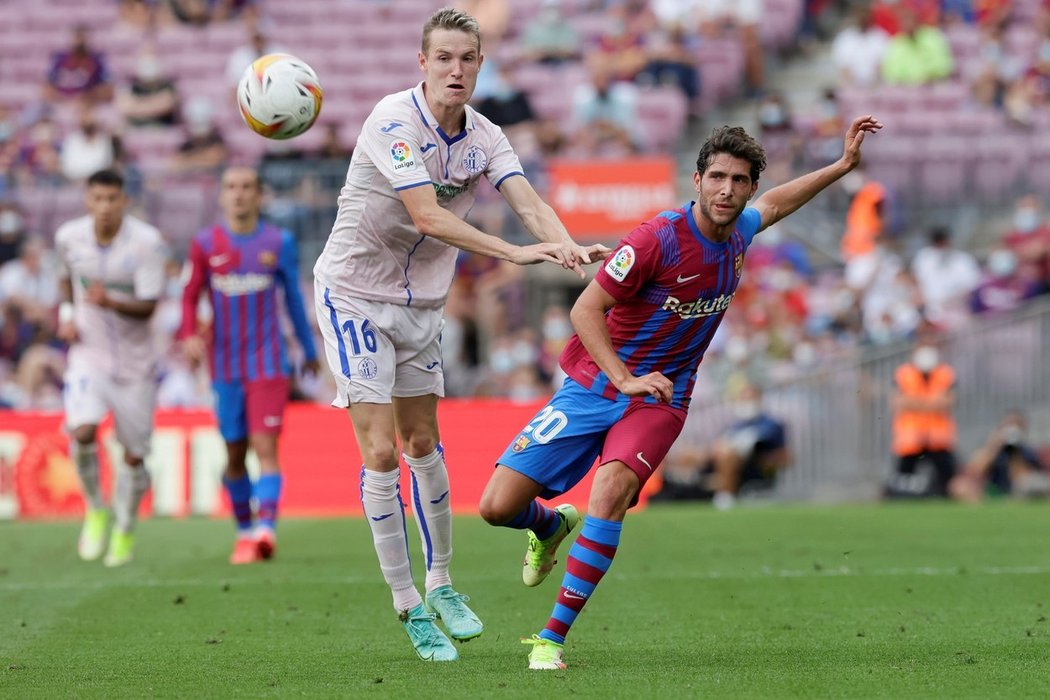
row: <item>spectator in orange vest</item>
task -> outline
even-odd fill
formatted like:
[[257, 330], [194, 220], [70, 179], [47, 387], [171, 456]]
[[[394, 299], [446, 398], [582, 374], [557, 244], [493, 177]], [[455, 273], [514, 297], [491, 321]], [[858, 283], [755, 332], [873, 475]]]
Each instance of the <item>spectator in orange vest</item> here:
[[845, 261], [874, 252], [876, 244], [886, 233], [888, 212], [885, 211], [888, 204], [888, 193], [885, 187], [877, 181], [866, 177], [858, 170], [843, 179], [843, 187], [854, 191], [846, 216], [846, 227], [841, 243], [841, 254]]
[[928, 340], [920, 340], [916, 345], [911, 361], [898, 366], [895, 374], [896, 392], [892, 400], [893, 420], [893, 451], [897, 458], [897, 467], [886, 488], [886, 496], [916, 497], [947, 494], [947, 486], [955, 471], [956, 427], [954, 415], [954, 400], [955, 372], [949, 365], [941, 361], [937, 348]]

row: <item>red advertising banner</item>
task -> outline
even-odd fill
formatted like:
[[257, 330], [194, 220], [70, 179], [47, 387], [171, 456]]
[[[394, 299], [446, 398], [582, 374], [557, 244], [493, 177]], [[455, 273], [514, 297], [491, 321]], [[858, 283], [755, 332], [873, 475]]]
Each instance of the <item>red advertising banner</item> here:
[[567, 161], [552, 161], [549, 170], [549, 200], [572, 236], [578, 239], [620, 239], [640, 223], [664, 210], [678, 205], [674, 177], [674, 163], [670, 157], [651, 157], [623, 160]]
[[[282, 514], [292, 516], [337, 516], [361, 514], [359, 491], [361, 459], [346, 412], [318, 404], [290, 404], [280, 444], [280, 461], [285, 478], [281, 504]], [[62, 415], [0, 412], [0, 503], [20, 518], [80, 517], [83, 508], [76, 471], [68, 455], [68, 439], [62, 431]], [[165, 410], [156, 415], [152, 453], [146, 462], [153, 478], [153, 491], [142, 512], [177, 517], [193, 514], [218, 515], [228, 511], [219, 483], [225, 463], [225, 447], [210, 412]], [[451, 481], [451, 504], [456, 513], [474, 513], [497, 458], [543, 404], [518, 404], [500, 400], [445, 400], [439, 404], [439, 419]], [[108, 421], [100, 427], [100, 458], [104, 491], [108, 491], [112, 464], [123, 458]], [[587, 504], [591, 475], [557, 502], [571, 501], [583, 509]], [[403, 493], [409, 493], [408, 468], [402, 467]]]

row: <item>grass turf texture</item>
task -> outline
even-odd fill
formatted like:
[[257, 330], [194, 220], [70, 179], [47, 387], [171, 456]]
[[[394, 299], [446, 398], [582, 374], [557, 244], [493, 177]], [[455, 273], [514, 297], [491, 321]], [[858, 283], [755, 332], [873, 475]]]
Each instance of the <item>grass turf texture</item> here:
[[[429, 664], [416, 659], [394, 615], [363, 520], [288, 520], [281, 524], [279, 556], [274, 562], [235, 568], [226, 564], [233, 525], [213, 520], [151, 520], [139, 527], [137, 561], [117, 571], [75, 559], [76, 523], [0, 523], [0, 697], [417, 697], [437, 694], [464, 697], [527, 697], [558, 691], [584, 697], [1044, 697], [1050, 681], [1050, 557], [1046, 543], [1048, 512], [1044, 505], [999, 502], [982, 507], [929, 504], [834, 507], [782, 506], [715, 512], [708, 507], [668, 505], [629, 515], [617, 560], [569, 635], [566, 672], [529, 672], [520, 638], [538, 631], [547, 619], [564, 567], [560, 564], [542, 586], [528, 590], [519, 581], [526, 536], [466, 517], [455, 520], [454, 582], [486, 623], [485, 636], [461, 646], [459, 663]], [[420, 559], [412, 528], [413, 558], [418, 573]]]

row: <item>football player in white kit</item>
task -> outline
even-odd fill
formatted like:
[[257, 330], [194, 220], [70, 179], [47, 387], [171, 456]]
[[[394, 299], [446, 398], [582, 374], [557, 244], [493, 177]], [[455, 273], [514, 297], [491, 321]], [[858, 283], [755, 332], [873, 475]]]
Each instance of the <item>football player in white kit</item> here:
[[[86, 204], [89, 214], [63, 224], [55, 233], [55, 245], [63, 270], [62, 290], [64, 299], [59, 310], [59, 338], [70, 345], [64, 391], [65, 427], [72, 437], [70, 450], [80, 478], [87, 507], [78, 547], [80, 558], [91, 561], [105, 554], [104, 564], [117, 567], [132, 560], [133, 530], [139, 504], [151, 482], [143, 461], [149, 452], [157, 383], [157, 357], [149, 321], [164, 288], [165, 243], [158, 229], [124, 212], [127, 202], [120, 173], [103, 169], [87, 179]], [[107, 545], [106, 537], [109, 520], [99, 485], [97, 427], [108, 411], [113, 413], [116, 436], [124, 451], [123, 463], [115, 466], [116, 478], [112, 496], [114, 521]]]
[[[425, 660], [450, 661], [459, 658], [456, 649], [434, 621], [441, 618], [451, 638], [464, 642], [482, 634], [482, 622], [465, 604], [467, 598], [452, 588], [448, 570], [452, 551], [449, 481], [436, 418], [437, 400], [444, 393], [439, 338], [443, 324], [443, 309], [460, 249], [522, 264], [550, 262], [584, 275], [581, 265], [604, 258], [609, 252], [604, 246], [581, 247], [573, 241], [554, 212], [528, 184], [516, 155], [500, 129], [468, 106], [483, 59], [477, 21], [462, 11], [445, 8], [430, 16], [423, 28], [419, 66], [425, 77], [418, 86], [383, 98], [364, 123], [338, 203], [338, 213], [330, 237], [315, 266], [315, 307], [338, 392], [333, 405], [347, 407], [362, 454], [361, 498], [385, 580], [392, 590], [394, 607], [418, 655]], [[519, 247], [477, 229], [463, 221], [473, 204], [478, 181], [483, 175], [497, 188], [539, 244]], [[422, 541], [426, 570], [425, 601], [413, 583], [398, 479], [401, 454], [410, 468], [413, 510]]]

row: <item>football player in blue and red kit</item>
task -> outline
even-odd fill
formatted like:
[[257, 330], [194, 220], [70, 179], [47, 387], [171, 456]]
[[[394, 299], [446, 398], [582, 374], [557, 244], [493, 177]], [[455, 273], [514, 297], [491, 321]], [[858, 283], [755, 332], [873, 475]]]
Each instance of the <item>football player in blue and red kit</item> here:
[[763, 147], [738, 126], [717, 128], [700, 149], [693, 180], [697, 200], [663, 213], [631, 230], [580, 296], [570, 313], [576, 332], [559, 359], [567, 377], [563, 386], [522, 430], [500, 458], [480, 502], [481, 515], [491, 524], [528, 530], [529, 544], [523, 569], [525, 585], [537, 586], [553, 569], [555, 549], [581, 519], [575, 508], [567, 503], [550, 510], [536, 499], [551, 499], [569, 490], [597, 463], [587, 511], [580, 534], [569, 551], [565, 573], [550, 620], [539, 634], [523, 641], [531, 646], [529, 668], [542, 670], [564, 668], [563, 644], [570, 627], [615, 557], [625, 514], [682, 429], [697, 373], [698, 366], [735, 293], [748, 247], [756, 234], [792, 213], [859, 164], [863, 139], [883, 126], [871, 116], [855, 118], [845, 136], [844, 154], [837, 162], [769, 190], [748, 206], [766, 162]]
[[[230, 562], [238, 565], [272, 557], [276, 548], [275, 527], [282, 480], [277, 457], [277, 440], [282, 428], [284, 409], [288, 398], [291, 369], [278, 314], [279, 287], [304, 358], [304, 370], [315, 373], [319, 370], [318, 357], [299, 286], [298, 255], [292, 234], [260, 218], [262, 193], [258, 173], [250, 167], [231, 167], [222, 175], [220, 201], [224, 221], [200, 232], [192, 241], [189, 253], [190, 277], [183, 291], [183, 316], [179, 334], [185, 354], [192, 361], [204, 360], [208, 346], [198, 329], [197, 305], [201, 292], [207, 287], [213, 313], [210, 364], [218, 427], [227, 447], [228, 460], [223, 480], [237, 525], [237, 537]], [[247, 471], [246, 458], [249, 446], [259, 459], [260, 475], [253, 484]], [[257, 502], [257, 513], [252, 511], [252, 497]]]

